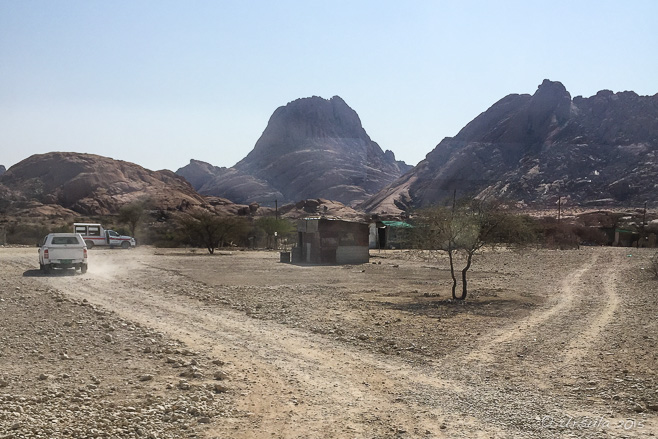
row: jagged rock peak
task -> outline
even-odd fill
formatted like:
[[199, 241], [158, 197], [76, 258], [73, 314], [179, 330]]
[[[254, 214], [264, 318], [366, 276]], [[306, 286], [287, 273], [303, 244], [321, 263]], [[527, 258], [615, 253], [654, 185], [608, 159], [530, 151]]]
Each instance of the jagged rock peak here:
[[658, 202], [655, 187], [658, 175], [658, 96], [640, 96], [630, 91], [615, 93], [604, 89], [588, 99], [578, 96], [572, 99], [563, 84], [545, 79], [533, 95], [513, 94], [504, 97], [468, 124], [453, 138], [446, 138], [411, 171], [364, 203], [363, 208], [371, 212], [419, 207], [443, 202], [457, 190], [460, 194], [508, 199], [520, 205], [552, 205], [560, 195], [574, 204], [594, 204], [599, 203], [620, 204]]
[[4, 174], [6, 170], [5, 166], [4, 165], [0, 165], [0, 175]]
[[362, 125], [358, 114], [336, 95], [330, 99], [313, 96], [294, 100], [274, 111], [253, 150], [233, 167], [219, 169], [193, 162], [176, 172], [189, 179], [190, 168], [196, 168], [196, 176], [212, 177], [190, 182], [203, 194], [221, 196], [239, 202], [264, 202], [276, 199], [280, 202], [295, 202], [301, 199], [322, 198], [334, 200], [347, 204], [355, 204], [362, 201], [401, 175], [401, 169], [407, 170], [405, 163], [396, 161], [393, 153], [384, 153], [377, 143], [371, 140]]
[[339, 96], [335, 96], [328, 100], [318, 96], [297, 99], [274, 111], [262, 136], [257, 143], [254, 150], [261, 148], [266, 144], [271, 147], [268, 139], [275, 139], [301, 141], [307, 139], [339, 138], [359, 138], [369, 142], [371, 140], [363, 128], [358, 114], [351, 108]]

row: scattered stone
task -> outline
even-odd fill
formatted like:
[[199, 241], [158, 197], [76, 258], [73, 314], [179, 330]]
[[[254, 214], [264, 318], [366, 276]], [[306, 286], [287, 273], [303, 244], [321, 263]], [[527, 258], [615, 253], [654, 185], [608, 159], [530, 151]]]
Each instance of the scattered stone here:
[[216, 383], [215, 385], [214, 383], [213, 390], [217, 393], [224, 393], [228, 391], [229, 389], [229, 388], [222, 384], [220, 384]]
[[216, 371], [214, 374], [214, 379], [217, 380], [224, 380], [228, 379], [228, 375], [226, 372], [222, 371]]
[[139, 380], [143, 382], [145, 381], [149, 381], [153, 380], [154, 376], [150, 374], [146, 374], [139, 377]]

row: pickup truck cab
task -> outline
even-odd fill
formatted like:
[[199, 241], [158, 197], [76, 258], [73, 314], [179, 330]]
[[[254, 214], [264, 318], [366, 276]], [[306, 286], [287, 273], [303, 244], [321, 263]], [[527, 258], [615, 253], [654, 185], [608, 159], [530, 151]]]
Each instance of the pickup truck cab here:
[[113, 230], [104, 229], [101, 224], [93, 223], [74, 223], [74, 233], [80, 233], [88, 249], [90, 249], [96, 246], [107, 246], [111, 248], [118, 247], [125, 249], [134, 248], [137, 243], [133, 237], [121, 235]]
[[39, 259], [40, 269], [46, 273], [50, 273], [53, 268], [72, 268], [79, 269], [82, 273], [86, 273], [88, 266], [88, 259], [87, 248], [81, 235], [77, 233], [51, 233], [44, 238], [39, 248]]

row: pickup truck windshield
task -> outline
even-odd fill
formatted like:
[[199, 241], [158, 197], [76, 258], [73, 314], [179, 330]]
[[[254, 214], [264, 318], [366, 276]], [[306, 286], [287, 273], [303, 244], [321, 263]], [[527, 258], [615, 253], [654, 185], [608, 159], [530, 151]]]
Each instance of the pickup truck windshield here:
[[53, 237], [52, 242], [53, 245], [72, 244], [79, 244], [78, 239], [75, 237]]

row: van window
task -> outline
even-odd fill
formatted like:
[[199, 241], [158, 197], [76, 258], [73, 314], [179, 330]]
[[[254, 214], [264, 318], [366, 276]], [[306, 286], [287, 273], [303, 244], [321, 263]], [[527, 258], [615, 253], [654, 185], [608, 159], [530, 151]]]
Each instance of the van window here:
[[86, 226], [76, 226], [75, 229], [75, 233], [79, 233], [83, 235], [85, 235], [87, 234], [87, 230]]
[[64, 245], [75, 244], [79, 244], [77, 237], [53, 237], [52, 242], [50, 242], [54, 245]]
[[100, 227], [98, 226], [88, 226], [88, 231], [87, 236], [100, 236]]

